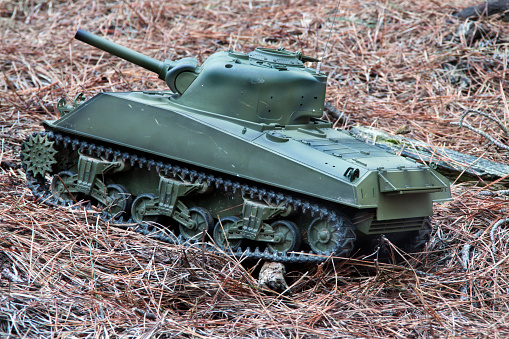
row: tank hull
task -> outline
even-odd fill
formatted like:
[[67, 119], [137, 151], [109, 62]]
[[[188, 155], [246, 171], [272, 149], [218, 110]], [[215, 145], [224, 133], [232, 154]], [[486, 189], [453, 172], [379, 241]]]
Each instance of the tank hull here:
[[[247, 123], [184, 107], [173, 101], [169, 92], [133, 92], [127, 93], [101, 93], [58, 120], [44, 122], [45, 129], [76, 135], [92, 140], [191, 165], [322, 200], [350, 210], [376, 210], [376, 220], [386, 220], [430, 216], [432, 212], [432, 203], [447, 199], [450, 195], [447, 180], [437, 173], [424, 166], [355, 139], [346, 132], [332, 129], [330, 124], [318, 120], [310, 124], [287, 126]], [[358, 173], [353, 177], [349, 173]]]

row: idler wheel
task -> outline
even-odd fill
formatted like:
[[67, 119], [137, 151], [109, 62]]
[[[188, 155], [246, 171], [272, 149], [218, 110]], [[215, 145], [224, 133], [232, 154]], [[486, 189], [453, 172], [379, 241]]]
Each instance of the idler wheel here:
[[274, 230], [275, 234], [274, 242], [267, 243], [267, 247], [271, 250], [278, 253], [297, 251], [300, 247], [301, 242], [302, 238], [301, 233], [299, 229], [296, 224], [290, 221], [284, 220], [279, 220], [272, 223], [271, 226]]
[[106, 186], [106, 204], [105, 208], [107, 212], [110, 216], [114, 218], [122, 216], [130, 210], [132, 202], [132, 196], [124, 186], [117, 184], [111, 184]]
[[228, 233], [235, 225], [240, 219], [234, 216], [230, 216], [221, 219], [217, 222], [214, 228], [213, 234], [213, 238], [216, 244], [222, 249], [229, 249], [232, 251], [234, 251], [242, 245], [242, 239], [228, 239], [227, 236]]
[[71, 190], [72, 185], [75, 183], [76, 177], [76, 173], [71, 171], [63, 171], [53, 176], [52, 181], [50, 186], [50, 190], [53, 196], [60, 201], [69, 203], [73, 203], [77, 201], [76, 196], [76, 192], [72, 193]]
[[204, 208], [198, 207], [193, 207], [189, 209], [190, 220], [192, 223], [192, 227], [188, 227], [185, 225], [180, 224], [179, 226], [180, 232], [183, 236], [186, 239], [201, 240], [203, 232], [204, 231], [210, 234], [214, 227], [214, 223], [213, 218], [210, 212]]
[[426, 245], [429, 241], [431, 237], [432, 229], [431, 225], [431, 221], [429, 217], [425, 217], [421, 229], [417, 231], [408, 232], [408, 236], [405, 236], [404, 241], [397, 242], [397, 245], [403, 249], [407, 253], [416, 253], [421, 252], [426, 249]]
[[132, 219], [137, 223], [148, 222], [158, 222], [159, 215], [149, 214], [151, 209], [155, 207], [153, 202], [157, 195], [145, 193], [138, 196], [136, 198], [132, 203], [131, 212]]

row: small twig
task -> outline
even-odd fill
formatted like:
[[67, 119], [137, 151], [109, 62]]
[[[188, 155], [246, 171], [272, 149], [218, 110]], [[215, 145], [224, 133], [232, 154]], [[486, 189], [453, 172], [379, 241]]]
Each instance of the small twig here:
[[467, 243], [465, 243], [461, 252], [462, 254], [460, 263], [462, 264], [463, 268], [465, 271], [468, 270], [469, 263], [470, 257], [471, 244]]
[[344, 116], [345, 108], [346, 106], [348, 101], [346, 100], [345, 100], [342, 111], [340, 111], [334, 106], [329, 102], [326, 102], [324, 106], [324, 108], [330, 112], [337, 120], [338, 121], [339, 121], [346, 118]]
[[480, 191], [475, 193], [475, 195], [482, 196], [486, 196], [491, 197], [503, 195], [509, 196], [509, 190], [501, 190], [497, 191]]
[[475, 113], [485, 117], [490, 120], [496, 123], [509, 138], [509, 131], [507, 127], [499, 120], [495, 117], [490, 114], [481, 111], [469, 109], [464, 112], [460, 118], [459, 122], [454, 122], [450, 124], [459, 125], [460, 128], [464, 127], [471, 130], [487, 139], [492, 143], [499, 147], [509, 151], [509, 146], [503, 144], [495, 139], [487, 133], [468, 124], [469, 123], [464, 123], [464, 119], [468, 113]]
[[493, 225], [491, 231], [490, 230], [491, 247], [493, 254], [497, 253], [496, 244], [495, 234], [501, 225], [509, 223], [509, 218], [505, 218], [498, 221]]

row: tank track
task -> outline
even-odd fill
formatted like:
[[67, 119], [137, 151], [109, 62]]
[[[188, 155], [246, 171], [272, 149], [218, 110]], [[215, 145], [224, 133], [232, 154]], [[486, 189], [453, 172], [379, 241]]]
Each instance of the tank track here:
[[[170, 173], [174, 175], [180, 175], [193, 181], [197, 179], [201, 182], [206, 181], [208, 185], [213, 185], [217, 189], [234, 192], [241, 190], [243, 195], [248, 195], [252, 198], [265, 199], [270, 202], [274, 201], [278, 204], [284, 201], [294, 209], [329, 222], [337, 222], [337, 229], [340, 234], [341, 243], [336, 242], [342, 250], [338, 253], [328, 253], [324, 255], [318, 255], [311, 251], [307, 252], [303, 251], [295, 253], [275, 253], [266, 248], [262, 252], [258, 246], [253, 251], [250, 247], [239, 248], [235, 251], [224, 250], [228, 255], [232, 255], [240, 259], [245, 258], [256, 260], [265, 260], [292, 264], [297, 263], [321, 263], [334, 256], [343, 257], [348, 257], [353, 249], [356, 238], [354, 226], [341, 220], [342, 215], [328, 207], [300, 198], [295, 197], [283, 192], [277, 192], [258, 187], [253, 185], [225, 179], [214, 174], [204, 172], [203, 169], [197, 170], [166, 162], [158, 161], [149, 158], [84, 141], [77, 138], [49, 131], [33, 132], [34, 135], [48, 136], [48, 140], [54, 141], [58, 145], [62, 143], [64, 147], [71, 147], [73, 151], [77, 149], [81, 152], [110, 160], [116, 158], [121, 158], [124, 162], [128, 162], [133, 166], [145, 167], [149, 172], [152, 168], [159, 172]], [[146, 224], [137, 224], [131, 219], [124, 221], [122, 217], [118, 219], [113, 219], [104, 211], [100, 216], [103, 221], [112, 223], [123, 228], [127, 228], [167, 243], [192, 246], [196, 245], [181, 236], [175, 236], [171, 231]], [[52, 197], [48, 183], [45, 178], [34, 178], [26, 169], [25, 164], [23, 168], [26, 174], [28, 187], [36, 198], [49, 205], [56, 206], [66, 206], [66, 203]], [[219, 252], [217, 248], [207, 243], [207, 250]], [[201, 248], [202, 244], [195, 244]], [[91, 204], [86, 207], [91, 209]]]

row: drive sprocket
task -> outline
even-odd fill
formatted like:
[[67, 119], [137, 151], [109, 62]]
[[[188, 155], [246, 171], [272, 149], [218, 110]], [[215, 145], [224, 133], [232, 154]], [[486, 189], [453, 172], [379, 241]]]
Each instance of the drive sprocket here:
[[42, 133], [35, 133], [28, 137], [23, 144], [22, 155], [22, 164], [26, 166], [26, 172], [32, 172], [34, 177], [39, 174], [42, 176], [52, 171], [52, 165], [56, 163], [55, 156], [57, 152], [54, 148], [54, 141], [49, 140], [47, 135]]

